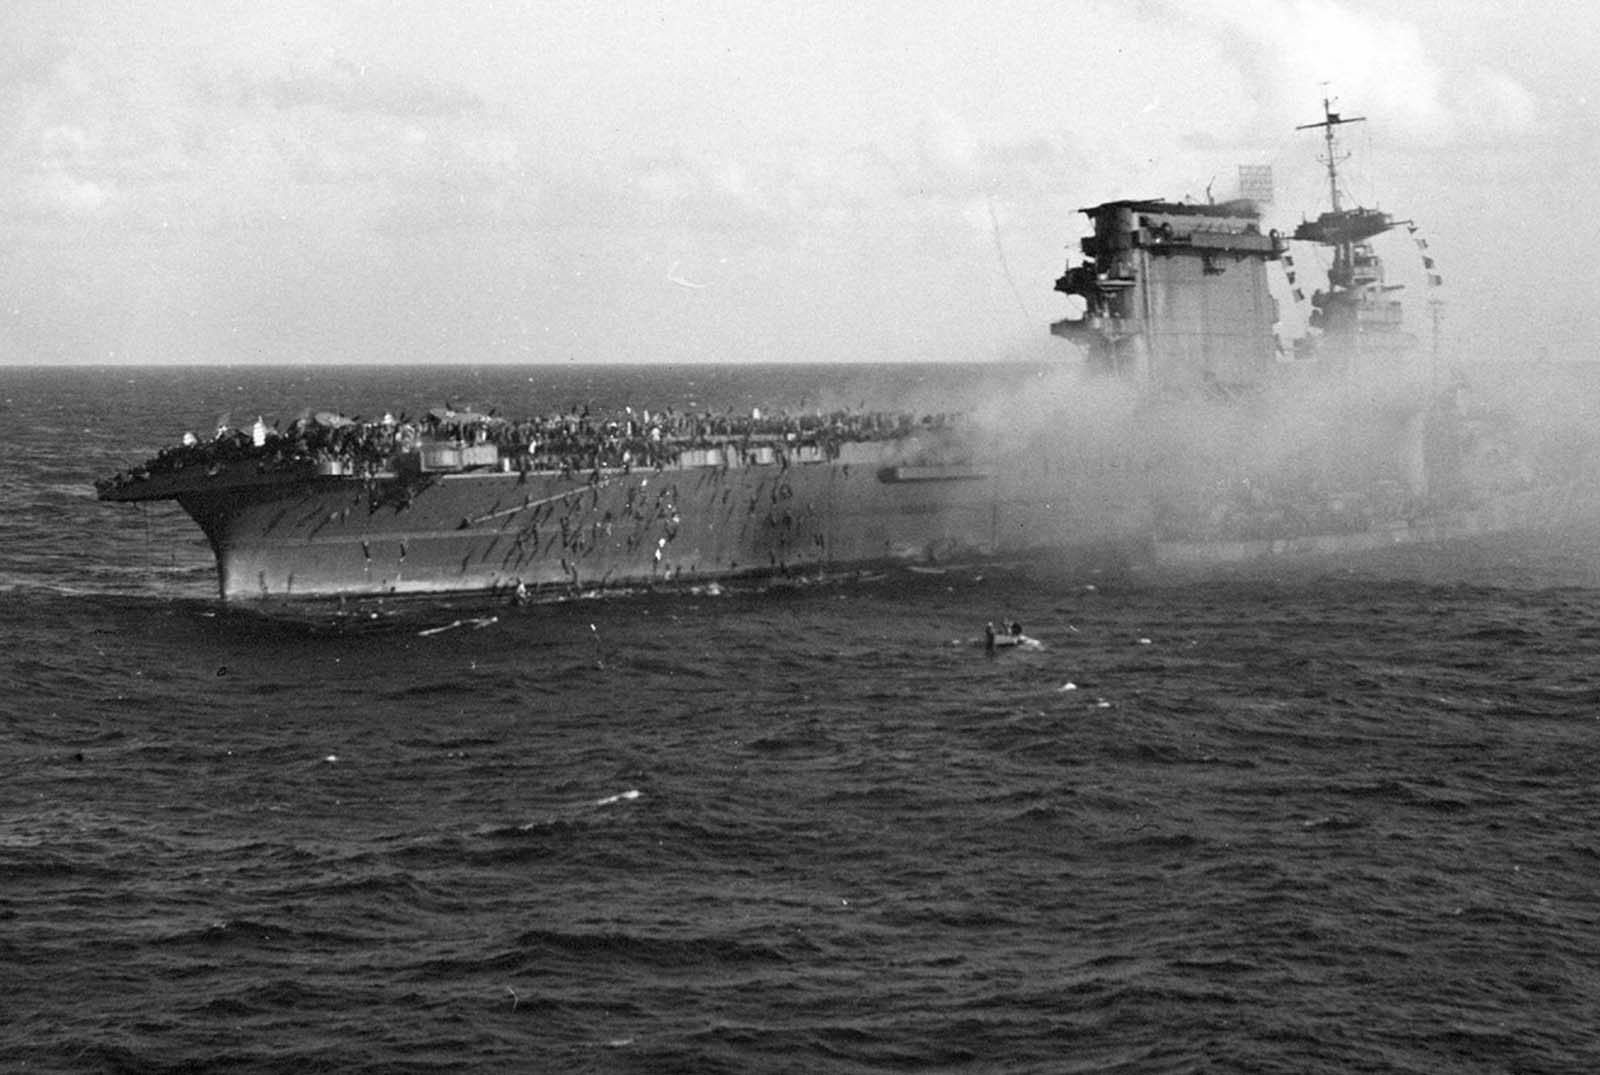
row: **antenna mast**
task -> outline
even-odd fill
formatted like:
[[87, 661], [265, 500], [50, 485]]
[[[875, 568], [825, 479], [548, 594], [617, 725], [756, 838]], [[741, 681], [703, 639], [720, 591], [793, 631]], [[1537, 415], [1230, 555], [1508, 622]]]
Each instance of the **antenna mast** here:
[[1296, 130], [1302, 130], [1319, 128], [1323, 129], [1326, 148], [1326, 155], [1319, 159], [1327, 166], [1331, 208], [1333, 212], [1338, 213], [1342, 211], [1337, 172], [1337, 164], [1349, 158], [1348, 154], [1341, 156], [1337, 153], [1334, 127], [1345, 124], [1365, 121], [1365, 116], [1345, 117], [1331, 111], [1331, 97], [1325, 96], [1323, 100], [1325, 117], [1323, 121], [1311, 124], [1297, 126]]

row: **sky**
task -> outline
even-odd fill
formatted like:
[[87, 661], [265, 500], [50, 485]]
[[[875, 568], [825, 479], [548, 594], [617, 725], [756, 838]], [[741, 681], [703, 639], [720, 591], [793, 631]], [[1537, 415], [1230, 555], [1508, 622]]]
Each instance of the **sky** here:
[[[1079, 208], [1119, 198], [1231, 197], [1240, 164], [1272, 164], [1277, 187], [1271, 216], [1286, 228], [1325, 207], [1318, 133], [1293, 129], [1321, 118], [1323, 95], [1367, 122], [1343, 127], [1347, 194], [1412, 221], [1446, 283], [1408, 287], [1411, 300], [1440, 299], [1451, 352], [1467, 359], [1594, 358], [1600, 328], [1592, 266], [1600, 247], [1600, 7], [1574, 0], [1511, 6], [1495, 0], [821, 0], [759, 4], [726, 0], [533, 4], [508, 0], [146, 0], [8, 0], [0, 9], [0, 364], [127, 364], [982, 361], [1074, 356], [1047, 328], [1070, 308], [1052, 288], [1087, 229]], [[1387, 253], [1400, 274], [1420, 257], [1404, 231]]]

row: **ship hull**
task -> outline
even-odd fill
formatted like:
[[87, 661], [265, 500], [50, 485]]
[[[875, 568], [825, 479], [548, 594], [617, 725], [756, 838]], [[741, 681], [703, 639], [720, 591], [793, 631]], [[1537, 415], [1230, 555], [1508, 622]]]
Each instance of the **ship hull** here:
[[[1287, 561], [1310, 561], [1370, 553], [1406, 546], [1427, 546], [1521, 532], [1551, 530], [1570, 525], [1584, 517], [1580, 509], [1582, 490], [1563, 485], [1498, 496], [1478, 506], [1373, 525], [1363, 530], [1304, 534], [1273, 538], [1237, 539], [1203, 539], [1159, 538], [1151, 544], [1151, 563], [1159, 568], [1204, 569]], [[1600, 522], [1591, 506], [1586, 520], [1590, 523]]]
[[125, 499], [172, 497], [201, 525], [216, 555], [221, 596], [227, 601], [367, 595], [526, 591], [532, 596], [765, 575], [819, 573], [884, 562], [925, 562], [1053, 551], [1100, 550], [1139, 541], [1149, 530], [1149, 516], [1137, 498], [1122, 498], [1086, 479], [1049, 482], [1011, 480], [994, 468], [903, 464], [891, 449], [862, 451], [823, 463], [680, 467], [574, 473], [490, 471], [364, 478], [297, 474], [248, 481], [226, 473]]

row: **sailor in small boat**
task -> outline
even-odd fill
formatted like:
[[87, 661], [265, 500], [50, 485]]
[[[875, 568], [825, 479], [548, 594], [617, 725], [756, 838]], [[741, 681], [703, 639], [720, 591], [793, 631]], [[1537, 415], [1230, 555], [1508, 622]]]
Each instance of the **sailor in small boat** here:
[[1024, 635], [1020, 622], [1013, 620], [1001, 630], [997, 631], [992, 621], [985, 624], [984, 643], [986, 651], [991, 654], [1002, 648], [1014, 648], [1037, 649], [1042, 648], [1042, 643], [1037, 639]]

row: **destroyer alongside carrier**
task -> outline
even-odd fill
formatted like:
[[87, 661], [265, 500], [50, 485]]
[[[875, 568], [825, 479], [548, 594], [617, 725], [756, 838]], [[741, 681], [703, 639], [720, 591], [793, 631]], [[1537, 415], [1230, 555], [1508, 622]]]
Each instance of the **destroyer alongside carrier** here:
[[[443, 408], [416, 420], [353, 421], [332, 413], [300, 420], [282, 432], [262, 424], [169, 448], [139, 468], [99, 483], [102, 500], [175, 500], [198, 522], [215, 552], [224, 600], [474, 591], [539, 594], [763, 575], [826, 572], [883, 562], [1106, 551], [1185, 563], [1358, 549], [1493, 530], [1507, 521], [1487, 496], [1515, 483], [1502, 466], [1488, 478], [1470, 476], [1465, 463], [1492, 439], [1429, 374], [1428, 382], [1375, 403], [1361, 395], [1363, 442], [1264, 452], [1249, 432], [1193, 444], [1134, 435], [1086, 452], [1061, 444], [1020, 454], [1017, 441], [959, 417], [876, 414], [797, 415], [553, 414], [519, 421]], [[1085, 350], [1089, 369], [1134, 390], [1134, 420], [1154, 431], [1174, 427], [1174, 416], [1204, 414], [1213, 429], [1258, 427], [1295, 395], [1335, 401], [1329, 420], [1338, 426], [1340, 386], [1390, 376], [1417, 350], [1370, 240], [1397, 225], [1386, 213], [1341, 205], [1333, 131], [1345, 121], [1325, 104], [1324, 131], [1332, 208], [1292, 234], [1331, 253], [1326, 287], [1310, 298], [1309, 333], [1286, 342], [1268, 268], [1291, 261], [1289, 240], [1264, 225], [1256, 202], [1116, 201], [1085, 210], [1095, 231], [1056, 289], [1081, 300], [1083, 313], [1051, 328]]]

